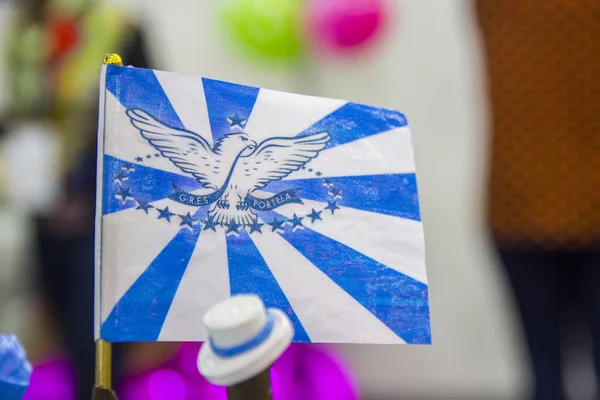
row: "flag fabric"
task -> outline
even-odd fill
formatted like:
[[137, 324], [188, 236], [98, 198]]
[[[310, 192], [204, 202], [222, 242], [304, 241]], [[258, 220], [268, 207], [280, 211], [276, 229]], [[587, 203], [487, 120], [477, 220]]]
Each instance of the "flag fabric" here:
[[293, 321], [296, 342], [427, 344], [431, 342], [424, 244], [410, 131], [403, 113], [346, 101], [299, 95], [165, 72], [109, 65], [102, 68], [100, 97], [96, 273], [96, 336], [111, 342], [144, 341], [203, 341], [208, 338], [201, 317], [210, 306], [228, 296], [246, 292], [260, 295], [266, 306], [282, 309]]

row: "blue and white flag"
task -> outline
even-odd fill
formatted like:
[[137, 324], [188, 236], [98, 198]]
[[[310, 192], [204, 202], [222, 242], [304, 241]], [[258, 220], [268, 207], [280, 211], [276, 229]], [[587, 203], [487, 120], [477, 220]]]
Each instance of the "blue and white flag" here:
[[208, 338], [201, 317], [211, 305], [229, 296], [241, 293], [258, 294], [267, 306], [285, 311], [294, 325], [296, 342], [428, 344], [431, 340], [424, 245], [410, 132], [403, 113], [339, 100], [299, 95], [158, 71], [104, 65], [100, 92], [96, 336], [111, 342], [142, 341], [203, 341]]

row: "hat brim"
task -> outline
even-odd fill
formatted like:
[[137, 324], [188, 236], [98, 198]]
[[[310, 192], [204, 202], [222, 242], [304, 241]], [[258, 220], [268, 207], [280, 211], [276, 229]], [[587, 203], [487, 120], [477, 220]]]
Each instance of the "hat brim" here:
[[239, 356], [224, 358], [216, 355], [209, 344], [203, 345], [198, 356], [197, 365], [200, 372], [209, 382], [222, 386], [231, 386], [250, 379], [271, 366], [274, 361], [282, 354], [292, 341], [294, 331], [290, 321], [286, 314], [277, 309], [268, 309], [267, 312], [271, 314], [274, 324], [270, 335], [261, 345]]

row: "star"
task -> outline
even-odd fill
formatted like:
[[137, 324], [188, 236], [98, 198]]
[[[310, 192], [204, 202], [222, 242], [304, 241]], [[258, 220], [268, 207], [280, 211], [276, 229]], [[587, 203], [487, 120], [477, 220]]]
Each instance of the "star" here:
[[329, 186], [333, 184], [333, 182], [328, 178], [324, 180], [324, 184], [325, 186]]
[[284, 230], [283, 229], [282, 225], [286, 222], [284, 221], [278, 221], [276, 217], [272, 220], [274, 221], [268, 224], [272, 226], [272, 232], [274, 232], [278, 229]]
[[334, 214], [334, 212], [336, 209], [340, 209], [341, 208], [337, 206], [336, 201], [328, 201], [328, 206], [324, 208], [327, 209], [331, 210], [331, 213]]
[[307, 217], [311, 218], [311, 223], [314, 223], [316, 219], [321, 220], [320, 213], [321, 215], [322, 211], [317, 212], [313, 209], [312, 208], [312, 213], [308, 214]]
[[126, 171], [126, 172], [131, 171], [133, 171], [135, 169], [132, 163], [126, 162], [127, 163], [123, 164], [122, 169]]
[[262, 233], [261, 228], [264, 224], [262, 223], [258, 223], [258, 219], [255, 220], [251, 223], [253, 224], [246, 225], [251, 228], [250, 233], [257, 231], [256, 232]]
[[341, 189], [336, 189], [332, 187], [332, 188], [329, 193], [334, 197], [334, 200], [337, 197], [342, 197], [341, 194]]
[[177, 215], [175, 214], [170, 212], [168, 206], [166, 208], [162, 210], [157, 208], [157, 210], [160, 214], [158, 218], [159, 219], [166, 219], [170, 224], [170, 220], [171, 216]]
[[157, 158], [161, 156], [160, 155], [159, 153], [155, 153], [157, 154], [153, 154], [155, 155], [153, 156]]
[[196, 220], [196, 219], [191, 216], [189, 212], [185, 215], [179, 215], [180, 219], [181, 217], [181, 222], [180, 226], [187, 225], [191, 228], [193, 228], [193, 225]]
[[122, 170], [118, 172], [120, 173], [115, 174], [114, 179], [114, 181], [121, 183], [125, 180], [128, 179], [124, 172]]
[[212, 217], [209, 217], [205, 222], [204, 230], [212, 229], [212, 230], [216, 232], [215, 226], [216, 228], [217, 224], [216, 221], [215, 223]]
[[137, 157], [134, 159], [138, 162], [143, 162], [144, 159], [143, 158], [138, 156], [139, 157]]
[[298, 227], [304, 227], [301, 221], [305, 217], [299, 217], [294, 213], [292, 218], [287, 222], [289, 222], [293, 224], [292, 227], [293, 230]]
[[322, 176], [322, 172], [318, 171], [316, 172], [316, 176], [320, 176], [318, 177]]
[[304, 170], [307, 168], [304, 166], [302, 166], [301, 169]]
[[148, 203], [147, 199], [145, 200], [137, 200], [135, 201], [139, 204], [138, 205], [136, 208], [136, 210], [141, 210], [145, 211], [146, 214], [148, 214], [148, 210], [151, 208], [155, 208], [153, 206]]
[[241, 225], [236, 223], [232, 221], [232, 222], [226, 225], [228, 227], [227, 234], [233, 233], [234, 234], [239, 234], [238, 230], [241, 226]]
[[243, 128], [246, 121], [247, 120], [241, 117], [237, 114], [236, 113], [233, 117], [229, 117], [228, 120], [230, 123], [230, 127], [232, 128], [237, 125], [238, 126], [241, 128]]
[[130, 192], [131, 189], [129, 188], [125, 188], [122, 186], [121, 186], [117, 194], [121, 199], [124, 205], [124, 202], [125, 204], [127, 200], [130, 196], [133, 200], [133, 197]]
[[146, 156], [147, 159], [151, 159], [152, 157], [153, 156], [149, 154], [147, 155]]
[[313, 169], [311, 168], [308, 169], [309, 172], [313, 172]]

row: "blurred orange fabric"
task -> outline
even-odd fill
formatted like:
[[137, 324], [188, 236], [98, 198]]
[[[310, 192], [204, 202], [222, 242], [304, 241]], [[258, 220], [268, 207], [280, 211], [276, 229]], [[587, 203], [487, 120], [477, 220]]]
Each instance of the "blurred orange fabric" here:
[[492, 109], [493, 134], [488, 199], [489, 224], [498, 245], [505, 248], [580, 249], [598, 249], [600, 245], [600, 0], [477, 0], [477, 11], [485, 48]]

